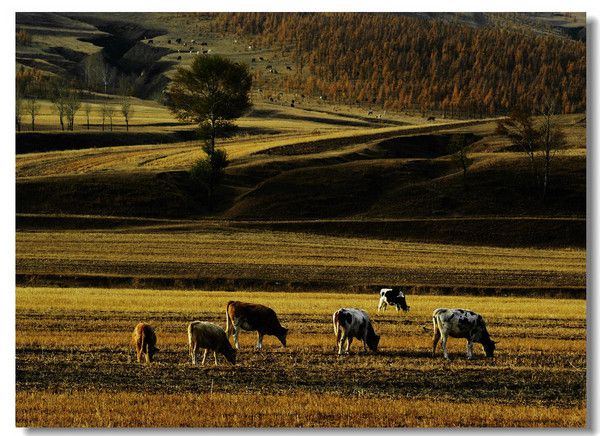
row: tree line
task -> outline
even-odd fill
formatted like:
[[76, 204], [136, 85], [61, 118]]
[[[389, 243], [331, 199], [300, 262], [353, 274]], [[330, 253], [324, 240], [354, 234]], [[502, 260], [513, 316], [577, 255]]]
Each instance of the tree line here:
[[309, 95], [320, 95], [338, 102], [376, 105], [386, 109], [436, 111], [447, 115], [478, 116], [509, 113], [516, 106], [538, 111], [550, 96], [558, 113], [572, 113], [586, 111], [586, 52], [585, 43], [556, 36], [541, 36], [531, 32], [508, 30], [496, 26], [476, 27], [400, 14], [359, 13], [224, 13], [215, 17], [213, 30], [251, 37], [254, 47], [279, 47], [296, 66], [294, 73], [286, 76], [283, 83], [286, 88]]
[[131, 97], [126, 95], [121, 97], [116, 104], [104, 99], [96, 102], [84, 101], [84, 93], [76, 87], [76, 83], [67, 80], [61, 77], [54, 77], [43, 74], [40, 70], [21, 68], [16, 72], [16, 103], [15, 110], [17, 131], [19, 132], [23, 129], [25, 116], [29, 117], [31, 130], [35, 132], [36, 124], [36, 119], [40, 113], [41, 105], [41, 100], [47, 100], [52, 103], [53, 111], [56, 113], [61, 130], [74, 130], [75, 116], [81, 109], [85, 116], [87, 131], [91, 128], [90, 118], [94, 112], [102, 119], [100, 126], [102, 130], [113, 130], [113, 120], [116, 113], [120, 112], [124, 119], [127, 132], [129, 128], [129, 123], [134, 113], [134, 109]]

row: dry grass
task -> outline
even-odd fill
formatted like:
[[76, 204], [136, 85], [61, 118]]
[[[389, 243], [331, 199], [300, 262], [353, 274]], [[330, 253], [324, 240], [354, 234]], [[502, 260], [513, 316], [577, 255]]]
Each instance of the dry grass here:
[[140, 277], [254, 279], [288, 282], [320, 282], [366, 284], [381, 283], [402, 283], [416, 285], [503, 287], [576, 287], [585, 285], [586, 257], [584, 249], [547, 249], [464, 246], [313, 235], [301, 233], [221, 229], [208, 226], [180, 232], [95, 231], [17, 232], [16, 241], [17, 274], [90, 275], [120, 277]]
[[[388, 311], [376, 314], [377, 296], [330, 293], [274, 293], [32, 288], [17, 288], [17, 370], [17, 426], [131, 426], [373, 426], [553, 426], [582, 427], [585, 423], [585, 375], [586, 365], [585, 300], [515, 298], [408, 296], [411, 312]], [[282, 348], [275, 338], [267, 336], [263, 352], [252, 351], [256, 335], [243, 332], [237, 366], [233, 367], [220, 358], [220, 366], [191, 367], [187, 353], [185, 325], [194, 318], [224, 324], [224, 305], [230, 298], [264, 303], [276, 309], [282, 322], [290, 330], [287, 348]], [[449, 340], [450, 362], [430, 357], [432, 309], [439, 306], [471, 308], [483, 314], [498, 348], [494, 361], [487, 360], [478, 346], [474, 361], [464, 359], [464, 340]], [[354, 342], [351, 355], [340, 358], [335, 354], [330, 315], [341, 306], [365, 308], [370, 312], [382, 340], [379, 354], [363, 353], [360, 343]], [[154, 364], [141, 367], [133, 361], [128, 345], [131, 328], [142, 319], [156, 327], [160, 351]], [[143, 419], [152, 408], [152, 420]]]
[[395, 398], [392, 405], [389, 399], [344, 398], [337, 395], [301, 393], [292, 395], [228, 394], [205, 392], [181, 394], [150, 394], [75, 392], [67, 394], [46, 391], [17, 393], [17, 403], [28, 405], [17, 411], [17, 426], [46, 427], [290, 427], [580, 427], [585, 421], [585, 407], [575, 408], [536, 406], [516, 406], [508, 408], [504, 405], [491, 402], [463, 403]]

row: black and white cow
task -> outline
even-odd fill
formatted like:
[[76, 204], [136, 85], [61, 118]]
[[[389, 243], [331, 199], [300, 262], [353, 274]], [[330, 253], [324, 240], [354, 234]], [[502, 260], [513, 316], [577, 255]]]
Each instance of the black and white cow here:
[[367, 313], [363, 310], [351, 308], [342, 308], [333, 313], [333, 323], [334, 333], [337, 337], [338, 354], [342, 354], [343, 345], [346, 341], [345, 353], [348, 353], [353, 337], [363, 341], [364, 352], [367, 352], [367, 346], [376, 353], [380, 338], [375, 332], [371, 322]]
[[448, 337], [461, 338], [467, 338], [467, 358], [472, 359], [472, 352], [473, 342], [482, 343], [487, 357], [493, 357], [496, 342], [491, 339], [488, 333], [485, 322], [482, 316], [469, 310], [461, 309], [456, 309], [438, 308], [433, 311], [433, 327], [434, 331], [432, 355], [435, 355], [436, 348], [439, 340], [441, 339], [444, 356], [448, 360], [448, 354], [446, 345]]
[[383, 309], [384, 311], [388, 305], [397, 307], [396, 308], [398, 312], [400, 308], [404, 311], [407, 311], [411, 308], [407, 305], [405, 296], [403, 292], [397, 287], [391, 288], [382, 288], [380, 291], [380, 298], [378, 308], [378, 312]]

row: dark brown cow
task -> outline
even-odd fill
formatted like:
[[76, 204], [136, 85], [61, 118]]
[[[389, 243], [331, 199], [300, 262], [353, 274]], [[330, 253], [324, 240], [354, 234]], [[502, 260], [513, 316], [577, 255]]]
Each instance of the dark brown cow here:
[[262, 349], [262, 341], [264, 335], [272, 335], [278, 338], [284, 347], [286, 346], [286, 340], [288, 329], [282, 327], [275, 312], [270, 308], [263, 305], [236, 301], [229, 301], [226, 308], [226, 330], [228, 339], [233, 332], [235, 348], [239, 350], [239, 343], [238, 338], [240, 330], [251, 331], [257, 331], [258, 335], [258, 340], [256, 346], [257, 349]]
[[152, 360], [155, 353], [160, 350], [156, 347], [157, 340], [153, 328], [149, 325], [141, 322], [137, 324], [132, 333], [132, 347], [137, 355], [137, 361], [141, 363], [141, 358], [142, 354], [145, 354], [146, 363], [150, 363]]

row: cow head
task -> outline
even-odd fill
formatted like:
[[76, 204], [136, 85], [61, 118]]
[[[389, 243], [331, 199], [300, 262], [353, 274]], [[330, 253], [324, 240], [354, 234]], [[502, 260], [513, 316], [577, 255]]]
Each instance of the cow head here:
[[223, 354], [228, 362], [233, 365], [237, 364], [236, 363], [236, 360], [237, 350], [236, 350], [230, 346], [227, 350], [223, 351]]
[[494, 353], [496, 346], [495, 347], [496, 342], [492, 340], [488, 337], [488, 340], [482, 342], [483, 347], [486, 354], [486, 357], [490, 358], [494, 358]]
[[398, 303], [400, 307], [403, 311], [408, 311], [410, 310], [410, 306], [407, 305], [405, 296], [401, 291], [398, 298]]
[[380, 340], [380, 336], [374, 333], [373, 334], [369, 334], [366, 339], [367, 345], [372, 351], [377, 352], [378, 345]]
[[288, 332], [288, 330], [289, 329], [282, 327], [278, 330], [280, 331], [275, 335], [280, 341], [285, 348], [286, 346], [286, 340]]
[[154, 356], [159, 350], [160, 349], [153, 345], [149, 345], [147, 354], [148, 356], [148, 361], [152, 361]]

